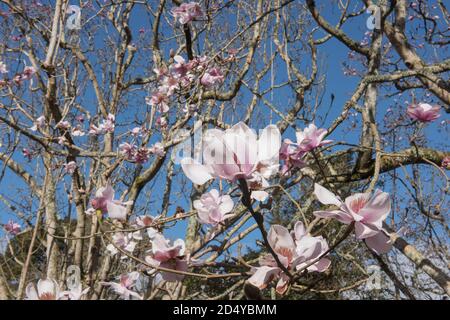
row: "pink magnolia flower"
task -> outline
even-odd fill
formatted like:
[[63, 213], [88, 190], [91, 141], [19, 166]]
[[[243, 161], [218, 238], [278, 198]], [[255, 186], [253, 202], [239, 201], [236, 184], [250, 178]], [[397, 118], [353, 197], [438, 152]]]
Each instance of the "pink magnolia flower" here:
[[323, 218], [334, 218], [345, 224], [349, 224], [355, 221], [355, 234], [357, 239], [364, 239], [366, 243], [371, 249], [380, 254], [388, 252], [392, 245], [389, 237], [384, 232], [382, 228], [382, 224], [390, 212], [391, 206], [389, 194], [380, 190], [376, 190], [372, 196], [366, 193], [357, 193], [348, 197], [343, 201], [337, 196], [319, 184], [315, 184], [314, 193], [319, 201], [323, 204], [328, 205], [335, 205], [340, 209], [325, 211], [315, 211], [313, 215]]
[[[296, 222], [294, 229], [291, 233], [284, 227], [280, 225], [272, 225], [268, 235], [269, 244], [277, 255], [281, 263], [289, 270], [306, 270], [310, 272], [325, 272], [331, 263], [329, 259], [322, 257], [328, 250], [328, 245], [326, 241], [323, 237], [313, 237], [307, 234], [302, 222]], [[257, 267], [255, 272], [247, 281], [260, 289], [264, 289], [273, 279], [279, 279], [276, 288], [278, 293], [282, 294], [286, 292], [289, 282], [289, 278], [278, 266], [272, 255], [266, 254], [260, 260], [260, 267]]]
[[210, 69], [202, 76], [200, 81], [202, 85], [207, 86], [205, 87], [210, 87], [223, 82], [224, 80], [224, 76], [219, 68], [213, 68], [211, 69]]
[[168, 125], [168, 123], [166, 117], [158, 117], [155, 122], [156, 126], [162, 129], [166, 129]]
[[446, 157], [442, 160], [442, 162], [441, 167], [445, 169], [450, 170], [450, 157], [448, 156]]
[[295, 168], [302, 168], [307, 164], [302, 160], [307, 153], [292, 143], [289, 139], [285, 139], [281, 147], [280, 152], [280, 159], [284, 161], [284, 163], [281, 170], [282, 174], [287, 173], [290, 169]]
[[142, 164], [148, 161], [150, 154], [149, 148], [141, 147], [136, 152], [133, 159], [136, 163], [141, 164]]
[[126, 300], [130, 300], [131, 296], [137, 299], [142, 300], [142, 298], [137, 292], [130, 290], [135, 286], [136, 282], [139, 277], [139, 272], [131, 272], [120, 276], [120, 283], [112, 282], [101, 282], [102, 285], [106, 286], [110, 286], [122, 299]]
[[157, 107], [159, 112], [164, 113], [168, 112], [169, 110], [169, 99], [165, 92], [160, 91], [156, 91], [151, 97], [149, 101], [149, 105]]
[[66, 130], [70, 128], [71, 126], [69, 122], [65, 120], [62, 120], [56, 124], [56, 128], [63, 129], [61, 130]]
[[67, 173], [71, 175], [74, 173], [77, 167], [76, 162], [74, 161], [70, 161], [70, 162], [63, 164], [64, 170]]
[[230, 196], [226, 195], [220, 196], [219, 191], [215, 189], [213, 189], [208, 192], [203, 194], [199, 200], [195, 200], [193, 203], [194, 208], [197, 210], [198, 216], [199, 221], [204, 224], [210, 224], [215, 226], [224, 221], [233, 215], [227, 213], [233, 211], [234, 203]]
[[154, 236], [158, 233], [158, 230], [150, 226], [157, 222], [160, 217], [160, 216], [153, 217], [153, 216], [144, 215], [142, 216], [138, 216], [136, 219], [135, 223], [137, 227], [145, 227], [147, 231], [148, 237], [153, 240]]
[[163, 157], [165, 154], [165, 150], [163, 144], [161, 142], [157, 142], [149, 148], [150, 153], [154, 154], [160, 157]]
[[[136, 239], [136, 235], [134, 233], [130, 233], [116, 232], [112, 237], [112, 242], [115, 244], [109, 243], [106, 248], [113, 256], [119, 253], [119, 250], [116, 248], [119, 248], [130, 253], [133, 253], [137, 244], [137, 242], [133, 240], [142, 240], [141, 239], [138, 234]], [[125, 255], [122, 257], [124, 259], [128, 257]]]
[[141, 133], [141, 128], [139, 127], [134, 127], [130, 132], [132, 136], [136, 137], [140, 135]]
[[33, 156], [32, 152], [28, 149], [27, 148], [23, 148], [22, 151], [23, 156], [27, 158], [29, 162], [30, 161], [31, 161], [33, 157]]
[[41, 115], [43, 116], [38, 117], [34, 122], [34, 124], [31, 128], [30, 126], [30, 130], [35, 131], [36, 131], [41, 128], [45, 125], [45, 116]]
[[413, 119], [422, 122], [430, 122], [435, 120], [439, 118], [440, 117], [439, 110], [440, 112], [440, 107], [438, 106], [434, 106], [434, 107], [429, 104], [425, 103], [420, 103], [418, 104], [412, 104], [408, 106], [407, 110], [407, 114]]
[[4, 226], [5, 231], [12, 235], [17, 235], [21, 230], [21, 226], [17, 223], [15, 223], [15, 222], [11, 220], [6, 224]]
[[108, 114], [107, 118], [104, 120], [100, 126], [101, 130], [105, 133], [113, 133], [115, 128], [115, 116], [112, 114]]
[[8, 73], [7, 67], [6, 64], [1, 61], [0, 62], [0, 73], [4, 74]]
[[[181, 239], [177, 239], [170, 247], [169, 241], [164, 238], [164, 236], [158, 233], [153, 238], [151, 242], [152, 244], [151, 255], [147, 256], [145, 259], [147, 263], [154, 266], [159, 267], [182, 271], [187, 271], [188, 266], [187, 262], [184, 258], [185, 252], [185, 242]], [[175, 281], [181, 281], [184, 277], [184, 275], [170, 272], [161, 272], [161, 275], [164, 280], [172, 282]]]
[[191, 65], [187, 63], [185, 59], [181, 56], [177, 55], [173, 58], [175, 63], [170, 66], [170, 71], [173, 76], [179, 79], [185, 77], [187, 73], [190, 69]]
[[78, 137], [76, 136], [81, 137], [85, 135], [85, 133], [81, 125], [79, 124], [77, 125], [71, 129], [71, 133], [72, 135]]
[[297, 143], [295, 144], [288, 140], [284, 140], [289, 144], [295, 145], [298, 149], [300, 151], [308, 152], [318, 147], [328, 144], [332, 142], [332, 140], [323, 140], [323, 139], [327, 133], [327, 130], [322, 128], [318, 129], [315, 125], [311, 123], [310, 125], [303, 130], [296, 132]]
[[[268, 186], [267, 179], [278, 171], [279, 167], [279, 163], [278, 159], [281, 140], [281, 135], [278, 129], [275, 125], [270, 125], [263, 129], [258, 139], [257, 135], [242, 121], [227, 130], [211, 129], [206, 131], [203, 140], [203, 165], [198, 160], [186, 157], [181, 160], [181, 165], [185, 174], [193, 183], [201, 185], [214, 178], [220, 178], [234, 182], [240, 179], [246, 179], [253, 190]], [[260, 193], [258, 199], [263, 198]]]
[[24, 69], [24, 70], [21, 75], [21, 80], [30, 80], [35, 73], [36, 73], [36, 69], [34, 67], [30, 66], [26, 66]]
[[113, 199], [114, 195], [114, 189], [109, 185], [105, 186], [107, 187], [102, 187], [97, 190], [95, 197], [91, 202], [92, 206], [94, 209], [102, 211], [102, 213], [107, 213], [111, 219], [126, 220], [127, 215], [127, 211], [126, 206], [132, 204], [132, 201], [124, 202], [119, 201]]
[[137, 146], [133, 144], [127, 143], [123, 143], [119, 145], [119, 150], [122, 155], [128, 160], [132, 160], [133, 159], [135, 155], [137, 150]]
[[59, 286], [55, 280], [51, 279], [47, 279], [43, 280], [41, 278], [38, 282], [36, 287], [32, 282], [28, 284], [25, 290], [26, 295], [25, 300], [59, 300], [61, 297], [60, 290]]
[[203, 13], [199, 4], [195, 2], [191, 2], [189, 3], [184, 3], [179, 6], [180, 7], [174, 8], [172, 9], [172, 13], [175, 18], [178, 19], [179, 23], [184, 24], [194, 20], [195, 18], [202, 17]]

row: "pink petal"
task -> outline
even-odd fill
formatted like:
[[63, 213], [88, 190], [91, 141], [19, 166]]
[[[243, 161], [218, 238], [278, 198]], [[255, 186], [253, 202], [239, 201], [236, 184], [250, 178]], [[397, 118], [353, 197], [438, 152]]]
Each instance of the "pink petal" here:
[[188, 178], [195, 184], [202, 185], [208, 181], [209, 180], [213, 178], [213, 177], [210, 173], [207, 167], [198, 163], [198, 162], [191, 158], [185, 158], [181, 160], [181, 164], [183, 171]]
[[323, 204], [328, 205], [335, 205], [339, 207], [343, 204], [342, 203], [340, 199], [334, 194], [325, 188], [320, 185], [316, 183], [315, 182], [314, 189], [314, 193], [319, 201]]
[[391, 249], [393, 244], [391, 240], [383, 231], [379, 231], [375, 236], [371, 237], [365, 239], [366, 244], [374, 251], [378, 254], [382, 254], [386, 253]]

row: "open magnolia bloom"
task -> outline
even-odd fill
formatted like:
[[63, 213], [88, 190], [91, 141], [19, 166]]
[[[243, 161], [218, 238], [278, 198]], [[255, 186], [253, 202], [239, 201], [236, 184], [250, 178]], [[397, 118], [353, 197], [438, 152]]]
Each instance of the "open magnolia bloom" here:
[[389, 194], [380, 190], [376, 190], [372, 196], [367, 193], [357, 193], [348, 197], [343, 201], [337, 196], [319, 184], [315, 184], [314, 192], [319, 201], [323, 204], [328, 205], [335, 205], [340, 209], [325, 211], [315, 211], [313, 215], [323, 218], [334, 218], [345, 224], [355, 223], [355, 234], [357, 239], [364, 239], [367, 245], [378, 254], [385, 253], [391, 249], [392, 245], [390, 239], [385, 233], [382, 228], [382, 224], [388, 215], [391, 207]]
[[51, 279], [41, 280], [43, 279], [39, 280], [36, 287], [32, 282], [28, 284], [25, 291], [26, 293], [26, 300], [58, 300], [62, 297], [60, 291], [59, 285], [55, 280]]
[[[293, 272], [301, 270], [306, 270], [310, 272], [322, 272], [328, 269], [330, 263], [329, 259], [322, 257], [328, 250], [328, 245], [325, 239], [321, 236], [317, 237], [313, 237], [307, 234], [302, 222], [297, 222], [294, 227], [294, 231], [290, 233], [284, 226], [276, 225], [271, 226], [268, 236], [269, 243], [283, 265], [287, 269]], [[289, 278], [278, 266], [272, 255], [267, 254], [259, 260], [260, 267], [257, 267], [255, 272], [247, 281], [260, 289], [265, 288], [273, 279], [278, 279], [276, 289], [278, 293], [284, 294], [288, 288]]]
[[[158, 233], [153, 238], [151, 242], [152, 244], [151, 254], [144, 259], [148, 264], [165, 268], [182, 271], [187, 271], [188, 266], [187, 262], [184, 258], [185, 254], [185, 242], [181, 239], [176, 239], [171, 247], [169, 243], [169, 240], [165, 239], [163, 235]], [[163, 280], [172, 282], [173, 281], [182, 281], [185, 275], [169, 272], [163, 272], [161, 274]]]
[[201, 223], [209, 224], [216, 226], [233, 215], [227, 213], [231, 212], [234, 206], [234, 202], [229, 195], [220, 196], [219, 191], [215, 189], [208, 192], [203, 194], [199, 200], [195, 200], [193, 203], [194, 208], [198, 211], [198, 218]]
[[435, 120], [439, 118], [440, 116], [440, 107], [438, 106], [433, 106], [429, 104], [425, 103], [421, 103], [417, 104], [412, 104], [408, 106], [407, 110], [407, 114], [413, 119], [422, 122], [430, 122]]
[[111, 219], [126, 220], [127, 216], [127, 212], [126, 205], [129, 205], [133, 203], [132, 201], [122, 202], [118, 200], [114, 200], [114, 189], [109, 185], [105, 186], [107, 187], [102, 187], [97, 190], [95, 197], [91, 202], [93, 209], [99, 210], [103, 213], [108, 213], [108, 215]]
[[130, 300], [130, 297], [133, 297], [139, 300], [142, 300], [142, 297], [138, 293], [131, 290], [130, 289], [134, 287], [138, 278], [139, 278], [139, 273], [134, 271], [120, 276], [120, 283], [112, 282], [101, 282], [102, 285], [106, 286], [110, 286], [122, 299], [126, 300]]
[[[182, 168], [187, 177], [195, 184], [201, 185], [214, 178], [219, 178], [234, 182], [240, 179], [245, 179], [252, 184], [249, 186], [252, 191], [269, 186], [266, 180], [279, 171], [279, 151], [281, 143], [281, 135], [278, 129], [275, 125], [270, 125], [263, 129], [259, 137], [243, 122], [239, 122], [228, 130], [211, 129], [207, 130], [203, 138], [203, 164], [196, 160], [189, 157], [183, 158], [181, 161]], [[258, 195], [252, 195], [252, 197], [263, 200], [269, 195], [264, 191], [260, 190]]]

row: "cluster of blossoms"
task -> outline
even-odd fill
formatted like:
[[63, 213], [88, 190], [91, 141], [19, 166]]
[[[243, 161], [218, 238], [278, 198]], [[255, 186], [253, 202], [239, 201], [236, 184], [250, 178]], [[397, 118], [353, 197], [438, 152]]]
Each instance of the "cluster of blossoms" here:
[[180, 24], [185, 24], [203, 16], [204, 15], [200, 5], [198, 3], [194, 2], [189, 2], [191, 3], [182, 3], [179, 7], [173, 8], [171, 12], [172, 12], [173, 16], [178, 20]]
[[[268, 236], [269, 244], [277, 255], [280, 261], [287, 270], [294, 271], [306, 270], [309, 272], [323, 272], [327, 270], [330, 265], [331, 261], [325, 257], [329, 247], [326, 241], [322, 236], [314, 237], [307, 233], [302, 222], [296, 222], [294, 229], [291, 233], [284, 227], [280, 225], [275, 225], [271, 226]], [[277, 264], [275, 260], [271, 254], [266, 254], [259, 259], [260, 267], [255, 268], [254, 273], [247, 281], [260, 289], [265, 288], [269, 282], [274, 279], [278, 279], [276, 289], [278, 293], [283, 294], [286, 292], [290, 279]]]
[[188, 89], [193, 85], [199, 83], [203, 86], [208, 88], [221, 83], [224, 81], [224, 76], [219, 68], [209, 65], [208, 58], [206, 57], [196, 57], [191, 60], [187, 61], [181, 56], [177, 55], [173, 57], [173, 62], [168, 68], [162, 67], [154, 70], [157, 76], [159, 85], [158, 86], [151, 96], [146, 99], [147, 103], [152, 106], [155, 106], [160, 113], [164, 114], [169, 111], [170, 98], [177, 92], [181, 92]]
[[17, 223], [11, 220], [9, 222], [4, 225], [3, 226], [6, 232], [11, 235], [17, 235], [21, 230], [21, 226]]
[[119, 145], [119, 149], [120, 153], [124, 156], [126, 160], [134, 162], [140, 164], [147, 162], [151, 154], [161, 157], [163, 157], [165, 153], [164, 147], [161, 142], [157, 142], [149, 148], [143, 147], [139, 147], [135, 144], [129, 143], [123, 143]]
[[301, 168], [305, 166], [305, 162], [303, 160], [307, 153], [312, 151], [317, 148], [323, 146], [332, 142], [332, 140], [323, 140], [327, 134], [327, 130], [323, 129], [319, 129], [313, 124], [311, 124], [302, 131], [302, 130], [296, 132], [296, 136], [297, 142], [295, 143], [288, 139], [285, 139], [280, 151], [280, 159], [285, 161], [281, 171], [283, 175], [293, 168]]
[[[4, 79], [0, 79], [0, 88], [5, 86], [9, 84], [13, 84], [20, 85], [25, 81], [30, 80], [36, 72], [35, 68], [31, 66], [25, 66], [23, 71], [21, 73], [17, 74], [10, 80]], [[0, 74], [5, 74], [9, 73], [7, 66], [4, 62], [0, 61]]]

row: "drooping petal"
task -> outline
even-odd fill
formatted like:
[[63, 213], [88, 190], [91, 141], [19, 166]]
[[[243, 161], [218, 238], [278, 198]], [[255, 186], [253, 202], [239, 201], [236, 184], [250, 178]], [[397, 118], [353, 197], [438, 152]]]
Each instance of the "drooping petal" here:
[[316, 183], [315, 182], [314, 189], [314, 193], [319, 201], [323, 204], [328, 205], [335, 205], [339, 207], [342, 205], [342, 201], [334, 194], [325, 188], [320, 185]]
[[378, 254], [383, 254], [389, 252], [392, 247], [392, 242], [389, 236], [387, 236], [383, 231], [379, 231], [375, 236], [371, 237], [365, 239], [366, 244], [373, 250]]
[[365, 238], [371, 237], [379, 233], [379, 230], [370, 225], [365, 224], [361, 222], [356, 222], [355, 225], [355, 232], [356, 238], [360, 240], [363, 239], [367, 239]]
[[183, 171], [188, 178], [195, 184], [202, 185], [206, 183], [209, 180], [213, 178], [207, 167], [199, 163], [195, 160], [191, 158], [183, 158], [181, 161], [181, 166]]
[[247, 281], [254, 286], [260, 289], [264, 289], [275, 277], [279, 276], [279, 275], [281, 271], [282, 270], [277, 267], [262, 266], [257, 268], [256, 267], [256, 271]]

